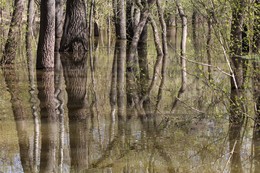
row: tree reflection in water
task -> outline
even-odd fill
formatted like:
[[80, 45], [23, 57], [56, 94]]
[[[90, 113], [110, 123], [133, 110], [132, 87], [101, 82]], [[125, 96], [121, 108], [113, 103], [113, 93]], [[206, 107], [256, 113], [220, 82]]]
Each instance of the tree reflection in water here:
[[32, 116], [30, 116], [29, 110], [25, 108], [23, 97], [22, 97], [20, 92], [21, 88], [19, 77], [18, 73], [14, 65], [10, 65], [3, 68], [4, 75], [5, 81], [10, 93], [11, 97], [11, 101], [14, 119], [15, 119], [17, 133], [20, 151], [20, 156], [23, 169], [24, 173], [29, 173], [35, 171], [37, 166], [35, 162], [34, 161], [34, 153], [36, 149], [34, 151], [33, 140], [34, 142], [33, 135], [34, 137], [33, 129]]

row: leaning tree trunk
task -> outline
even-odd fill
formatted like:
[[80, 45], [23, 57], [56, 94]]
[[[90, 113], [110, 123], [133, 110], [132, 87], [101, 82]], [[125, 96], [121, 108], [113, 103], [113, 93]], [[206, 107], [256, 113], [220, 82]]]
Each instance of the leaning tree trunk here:
[[37, 62], [36, 67], [39, 69], [44, 69], [42, 68], [49, 69], [53, 69], [54, 67], [54, 57], [55, 37], [55, 0], [46, 0], [41, 2], [41, 8], [40, 27], [40, 32], [38, 45], [37, 54]]
[[0, 64], [11, 64], [12, 62], [15, 58], [18, 46], [19, 38], [19, 30], [22, 24], [22, 19], [24, 8], [24, 0], [15, 0], [14, 4], [14, 8], [11, 22], [8, 34], [8, 38], [5, 45], [5, 48], [2, 59], [1, 58]]
[[63, 33], [61, 41], [60, 50], [62, 52], [83, 52], [87, 51], [88, 47], [88, 40], [86, 15], [86, 11], [85, 0], [67, 0], [66, 14], [64, 26]]

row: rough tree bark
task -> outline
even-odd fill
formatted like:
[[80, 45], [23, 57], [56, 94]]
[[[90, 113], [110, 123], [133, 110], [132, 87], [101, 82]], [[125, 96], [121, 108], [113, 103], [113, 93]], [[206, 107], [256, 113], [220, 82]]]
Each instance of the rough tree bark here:
[[40, 32], [38, 45], [37, 54], [37, 60], [36, 67], [39, 69], [44, 69], [42, 68], [49, 69], [53, 69], [54, 67], [54, 57], [55, 37], [55, 0], [45, 0], [41, 2], [41, 6], [40, 27]]
[[88, 47], [88, 40], [86, 14], [85, 0], [67, 0], [66, 14], [64, 26], [63, 33], [61, 41], [60, 50], [62, 52], [83, 52], [87, 51]]
[[5, 48], [4, 50], [2, 59], [0, 61], [0, 65], [7, 64], [11, 64], [15, 58], [17, 50], [19, 43], [19, 30], [22, 24], [22, 19], [24, 8], [24, 0], [15, 0], [14, 3], [14, 8], [11, 21], [9, 30], [8, 34], [8, 38], [5, 44]]

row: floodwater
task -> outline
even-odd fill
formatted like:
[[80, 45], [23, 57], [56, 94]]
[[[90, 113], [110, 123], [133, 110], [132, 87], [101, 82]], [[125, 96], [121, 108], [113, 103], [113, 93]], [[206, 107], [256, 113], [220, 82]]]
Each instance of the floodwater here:
[[[220, 172], [260, 172], [260, 139], [257, 135], [253, 136], [253, 124], [250, 119], [246, 119], [243, 126], [233, 126], [229, 124], [229, 113], [228, 109], [229, 101], [229, 77], [213, 66], [219, 66], [224, 70], [228, 71], [227, 65], [223, 56], [217, 49], [212, 54], [212, 69], [209, 71], [208, 66], [203, 66], [197, 63], [187, 62], [188, 83], [186, 91], [179, 97], [172, 111], [172, 106], [181, 85], [181, 72], [179, 56], [170, 47], [170, 53], [168, 57], [157, 57], [153, 44], [148, 44], [148, 53], [145, 65], [141, 62], [135, 61], [139, 65], [132, 70], [126, 68], [125, 44], [118, 44], [109, 47], [101, 43], [79, 59], [77, 55], [55, 54], [55, 71], [37, 71], [33, 68], [28, 68], [25, 57], [21, 55], [15, 65], [9, 66], [0, 70], [0, 172], [74, 172], [103, 173], [130, 173], [203, 172], [207, 173]], [[189, 44], [188, 59], [208, 63], [206, 56], [202, 53], [198, 56], [194, 56], [194, 52]], [[212, 80], [207, 79], [210, 71]], [[249, 116], [253, 116], [253, 111], [249, 111]]]

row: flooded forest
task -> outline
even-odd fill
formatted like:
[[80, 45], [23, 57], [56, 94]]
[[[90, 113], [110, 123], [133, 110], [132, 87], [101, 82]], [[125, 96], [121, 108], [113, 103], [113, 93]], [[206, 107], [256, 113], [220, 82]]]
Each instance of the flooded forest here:
[[71, 172], [94, 173], [239, 173], [260, 173], [260, 0], [12, 0], [1, 0], [0, 5], [0, 173], [34, 173], [43, 172], [67, 173]]

